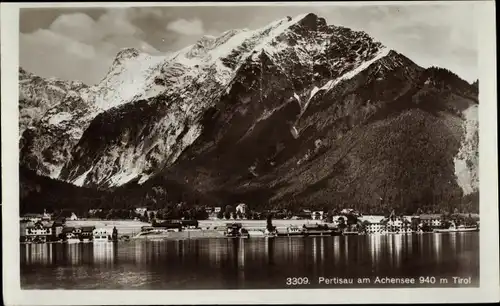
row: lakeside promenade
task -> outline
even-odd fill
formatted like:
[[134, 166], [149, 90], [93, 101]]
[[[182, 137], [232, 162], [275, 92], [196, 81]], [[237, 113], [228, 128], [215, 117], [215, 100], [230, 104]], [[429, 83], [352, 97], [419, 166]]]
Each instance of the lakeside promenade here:
[[[89, 219], [84, 220], [67, 220], [65, 226], [72, 227], [94, 226], [97, 228], [104, 228], [111, 229], [115, 226], [120, 236], [126, 235], [130, 236], [134, 236], [140, 232], [142, 226], [151, 226], [150, 223], [133, 220], [111, 220]], [[243, 228], [250, 230], [265, 230], [267, 222], [266, 220], [222, 220], [202, 220], [198, 221], [198, 227], [202, 230], [225, 230], [227, 224], [237, 223], [241, 223]], [[306, 219], [308, 220], [274, 219], [272, 220], [273, 226], [276, 226], [277, 230], [286, 230], [287, 227], [292, 226], [302, 227], [303, 225], [314, 224], [329, 224], [319, 220], [314, 220]]]

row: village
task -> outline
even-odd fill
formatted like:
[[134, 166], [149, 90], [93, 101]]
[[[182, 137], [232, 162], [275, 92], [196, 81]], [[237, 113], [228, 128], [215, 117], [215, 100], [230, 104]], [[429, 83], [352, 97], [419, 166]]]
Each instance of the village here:
[[105, 211], [101, 209], [91, 209], [83, 216], [79, 216], [74, 212], [56, 215], [46, 211], [42, 214], [24, 214], [20, 220], [20, 242], [28, 243], [63, 242], [69, 243], [115, 241], [135, 239], [167, 238], [240, 237], [258, 237], [328, 235], [367, 235], [475, 231], [479, 230], [479, 215], [454, 212], [453, 214], [431, 214], [397, 215], [394, 211], [387, 216], [381, 215], [365, 215], [353, 209], [346, 208], [336, 213], [303, 209], [295, 214], [285, 211], [274, 210], [250, 213], [246, 204], [240, 203], [233, 208], [207, 207], [201, 212], [188, 214], [175, 219], [167, 219], [168, 215], [163, 211], [139, 207], [126, 211]]

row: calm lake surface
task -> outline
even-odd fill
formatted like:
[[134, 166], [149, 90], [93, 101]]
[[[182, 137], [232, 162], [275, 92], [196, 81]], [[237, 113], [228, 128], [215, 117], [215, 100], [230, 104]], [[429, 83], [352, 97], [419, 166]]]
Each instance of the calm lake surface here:
[[[479, 232], [464, 233], [457, 233], [369, 236], [307, 237], [290, 237], [235, 239], [209, 239], [170, 241], [138, 241], [96, 244], [53, 244], [21, 245], [21, 285], [23, 289], [226, 289], [269, 289], [297, 287], [305, 288], [416, 287], [479, 287]], [[415, 284], [392, 284], [374, 283], [377, 277], [414, 278]], [[471, 278], [470, 284], [454, 284], [453, 277]], [[354, 284], [335, 284], [333, 278], [352, 279]], [[286, 283], [301, 282], [306, 284], [290, 286]], [[358, 278], [367, 279], [363, 284], [357, 284]], [[291, 277], [303, 277], [299, 280], [287, 279]], [[332, 280], [319, 282], [320, 277]]]

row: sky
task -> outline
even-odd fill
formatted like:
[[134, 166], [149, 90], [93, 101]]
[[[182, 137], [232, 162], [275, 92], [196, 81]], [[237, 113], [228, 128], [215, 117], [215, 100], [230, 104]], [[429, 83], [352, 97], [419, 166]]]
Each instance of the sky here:
[[455, 3], [451, 5], [392, 5], [380, 6], [283, 6], [167, 7], [105, 8], [38, 8], [20, 9], [20, 66], [29, 71], [44, 77], [55, 77], [67, 80], [80, 80], [89, 85], [96, 84], [104, 77], [117, 53], [122, 48], [133, 47], [153, 55], [175, 51], [194, 43], [204, 35], [218, 35], [227, 30], [240, 28], [257, 29], [275, 20], [310, 12], [326, 19], [327, 23], [364, 31], [385, 45], [403, 54], [423, 67], [436, 66], [448, 68], [469, 82], [478, 79], [477, 30], [473, 3]]

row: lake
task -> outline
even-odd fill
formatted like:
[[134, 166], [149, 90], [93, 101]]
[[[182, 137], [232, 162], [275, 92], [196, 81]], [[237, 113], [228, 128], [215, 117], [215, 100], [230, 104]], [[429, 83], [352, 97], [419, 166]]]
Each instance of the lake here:
[[444, 233], [401, 235], [376, 235], [321, 237], [293, 237], [230, 239], [223, 238], [215, 239], [147, 241], [136, 240], [116, 243], [46, 244], [21, 245], [21, 289], [247, 289], [308, 288], [369, 288], [402, 287], [479, 287], [479, 232], [464, 232], [459, 233]]

